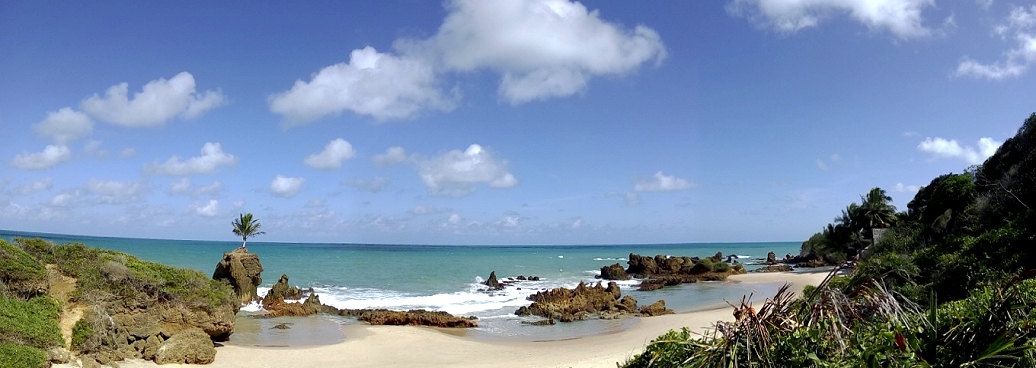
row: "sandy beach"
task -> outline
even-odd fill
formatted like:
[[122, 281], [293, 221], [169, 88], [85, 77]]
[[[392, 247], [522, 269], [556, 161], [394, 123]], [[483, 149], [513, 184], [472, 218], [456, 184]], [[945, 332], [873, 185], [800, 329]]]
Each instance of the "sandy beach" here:
[[[252, 347], [227, 345], [216, 348], [218, 352], [213, 367], [428, 367], [612, 367], [642, 350], [648, 342], [671, 329], [687, 327], [700, 332], [718, 321], [733, 319], [730, 306], [719, 306], [710, 309], [640, 319], [636, 325], [622, 332], [558, 341], [528, 342], [486, 341], [427, 327], [350, 325], [341, 327], [347, 338], [342, 343], [310, 347]], [[731, 282], [752, 283], [789, 283], [797, 294], [806, 285], [816, 285], [823, 280], [827, 272], [804, 273], [753, 273], [729, 277]], [[155, 363], [142, 361], [120, 362], [121, 367], [156, 367]], [[755, 295], [752, 300], [759, 302], [773, 295]]]

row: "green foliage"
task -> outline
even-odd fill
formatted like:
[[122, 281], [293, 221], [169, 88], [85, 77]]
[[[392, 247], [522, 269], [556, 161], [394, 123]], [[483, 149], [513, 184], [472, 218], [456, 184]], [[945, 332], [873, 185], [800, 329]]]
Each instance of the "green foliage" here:
[[671, 330], [655, 339], [646, 347], [644, 352], [633, 357], [621, 366], [629, 368], [640, 368], [655, 367], [662, 368], [687, 366], [686, 361], [689, 358], [688, 353], [688, 346], [698, 341], [687, 328], [683, 328], [679, 331]]
[[726, 262], [720, 261], [722, 262], [717, 262], [713, 264], [712, 268], [713, 272], [724, 273], [728, 272], [732, 269], [731, 265]]
[[265, 231], [260, 231], [261, 225], [258, 221], [254, 219], [251, 213], [240, 214], [239, 218], [232, 221], [233, 233], [243, 238], [243, 247], [249, 237], [265, 234]]
[[71, 343], [71, 347], [77, 351], [81, 351], [84, 350], [84, 346], [94, 335], [94, 330], [87, 318], [83, 318], [77, 321], [72, 330]]
[[15, 367], [24, 368], [47, 367], [47, 357], [45, 352], [37, 348], [15, 344], [7, 342], [0, 342], [0, 367]]
[[44, 291], [47, 287], [47, 275], [45, 267], [39, 262], [34, 259], [27, 253], [1, 239], [0, 240], [0, 295], [5, 295], [27, 299]]
[[24, 251], [40, 262], [46, 264], [52, 264], [56, 263], [53, 254], [54, 243], [38, 238], [27, 238], [15, 237], [13, 240], [15, 244]]
[[27, 301], [0, 296], [0, 343], [10, 343], [44, 349], [60, 345], [62, 340], [57, 322], [60, 310], [58, 301], [46, 295], [35, 297]]

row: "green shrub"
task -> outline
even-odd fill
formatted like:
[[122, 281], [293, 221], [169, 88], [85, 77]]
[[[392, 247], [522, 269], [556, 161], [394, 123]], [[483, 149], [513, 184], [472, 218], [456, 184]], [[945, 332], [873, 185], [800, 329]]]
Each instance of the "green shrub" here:
[[47, 358], [46, 353], [42, 350], [35, 348], [7, 342], [0, 342], [0, 367], [21, 367], [30, 368], [47, 366], [46, 362]]
[[94, 331], [90, 323], [87, 318], [82, 318], [77, 321], [72, 330], [71, 343], [71, 347], [76, 351], [84, 351], [84, 344], [94, 335]]
[[48, 296], [38, 296], [26, 301], [0, 296], [0, 342], [6, 342], [44, 349], [60, 345], [61, 337], [58, 325], [59, 307], [58, 301]]
[[713, 266], [712, 268], [713, 272], [725, 273], [730, 271], [731, 269], [731, 265], [726, 262], [721, 262], [723, 261], [719, 262], [716, 262]]
[[658, 368], [679, 367], [685, 366], [684, 362], [687, 360], [694, 351], [690, 346], [696, 339], [686, 327], [678, 331], [672, 330], [660, 336], [647, 345], [644, 352], [636, 355], [623, 364], [622, 367], [631, 368], [641, 368], [654, 367]]
[[54, 255], [54, 250], [55, 244], [49, 241], [44, 240], [40, 238], [25, 238], [15, 237], [13, 240], [17, 246], [37, 260], [45, 264], [52, 264], [56, 263]]
[[0, 239], [0, 285], [6, 285], [6, 295], [26, 299], [46, 291], [48, 285], [46, 269], [42, 264], [34, 259], [26, 252]]

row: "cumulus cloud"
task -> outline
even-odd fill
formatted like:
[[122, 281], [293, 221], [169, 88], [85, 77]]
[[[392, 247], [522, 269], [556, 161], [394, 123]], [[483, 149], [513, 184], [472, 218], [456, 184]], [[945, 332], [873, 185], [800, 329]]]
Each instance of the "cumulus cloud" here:
[[916, 193], [919, 191], [920, 187], [916, 185], [906, 185], [901, 182], [899, 182], [894, 186], [893, 191], [897, 192], [901, 192]]
[[347, 160], [355, 156], [355, 151], [350, 143], [339, 137], [327, 144], [322, 152], [310, 155], [304, 159], [304, 164], [310, 167], [320, 169], [325, 169], [340, 168], [342, 161]]
[[406, 162], [411, 159], [402, 147], [395, 146], [387, 149], [386, 153], [376, 155], [372, 158], [372, 162], [380, 166], [396, 164]]
[[60, 145], [65, 145], [70, 142], [86, 136], [92, 133], [94, 124], [90, 117], [85, 114], [66, 107], [56, 111], [49, 112], [44, 120], [34, 125], [33, 128], [40, 134], [52, 139]]
[[39, 170], [53, 167], [63, 162], [68, 161], [71, 157], [71, 151], [66, 145], [47, 145], [42, 152], [34, 153], [26, 152], [16, 155], [14, 159], [8, 164], [13, 167], [28, 170]]
[[189, 72], [182, 72], [168, 80], [162, 78], [149, 82], [130, 99], [128, 84], [122, 83], [108, 88], [103, 97], [96, 94], [82, 101], [80, 105], [81, 109], [97, 119], [120, 125], [131, 127], [158, 127], [176, 117], [195, 118], [208, 111], [225, 103], [225, 97], [220, 90], [210, 90], [199, 94], [196, 90], [194, 77]]
[[379, 120], [412, 118], [426, 109], [449, 111], [455, 107], [455, 99], [444, 94], [438, 87], [433, 67], [422, 60], [379, 52], [370, 46], [352, 51], [349, 63], [340, 63], [326, 67], [313, 75], [309, 82], [298, 80], [290, 90], [269, 96], [270, 112], [282, 115], [286, 124], [297, 125], [328, 116], [336, 116], [347, 110], [362, 115], [369, 115]]
[[149, 189], [146, 183], [138, 181], [133, 182], [108, 181], [93, 179], [89, 180], [84, 188], [86, 194], [98, 203], [105, 204], [123, 204], [137, 201], [143, 198], [147, 193]]
[[637, 181], [634, 187], [634, 192], [676, 191], [688, 189], [693, 187], [694, 184], [684, 179], [673, 176], [666, 176], [660, 171], [655, 173], [651, 179]]
[[562, 0], [523, 1], [519, 0], [496, 1], [458, 0], [447, 3], [449, 13], [435, 36], [425, 41], [400, 42], [402, 48], [434, 54], [439, 62], [447, 69], [465, 72], [487, 69], [499, 72], [502, 76], [499, 91], [500, 97], [513, 104], [571, 95], [583, 91], [592, 77], [607, 75], [617, 76], [630, 73], [649, 62], [660, 63], [666, 56], [665, 48], [657, 32], [645, 26], [637, 26], [631, 29], [602, 20], [597, 11], [590, 11], [581, 3]]
[[438, 208], [431, 206], [418, 205], [408, 212], [411, 214], [417, 216], [423, 215], [436, 214], [446, 212], [450, 210]]
[[1031, 64], [1036, 63], [1036, 4], [1028, 8], [1022, 7], [1013, 7], [1010, 13], [1002, 23], [994, 27], [994, 34], [1003, 39], [1013, 41], [1015, 46], [1003, 53], [1003, 60], [991, 63], [983, 63], [967, 57], [961, 60], [956, 71], [956, 76], [962, 76], [995, 80], [1017, 77], [1025, 73]]
[[459, 91], [444, 92], [441, 80], [445, 73], [487, 70], [500, 74], [499, 97], [512, 104], [568, 96], [584, 91], [592, 78], [599, 76], [622, 76], [634, 72], [644, 64], [661, 62], [667, 55], [658, 32], [645, 26], [637, 26], [631, 29], [601, 19], [598, 12], [589, 10], [581, 3], [564, 0], [503, 0], [499, 1], [453, 0], [446, 4], [448, 14], [436, 34], [426, 39], [400, 39], [394, 43], [395, 52], [379, 52], [370, 46], [352, 51], [349, 62], [328, 66], [313, 75], [309, 81], [298, 80], [290, 90], [272, 95], [269, 100], [271, 111], [282, 116], [288, 125], [299, 124], [348, 111], [380, 120], [411, 118], [427, 110], [451, 111], [459, 101]]
[[183, 178], [170, 183], [169, 192], [173, 194], [184, 194], [196, 197], [201, 196], [219, 194], [223, 189], [223, 183], [217, 180], [208, 185], [198, 186], [193, 185], [190, 179], [186, 178]]
[[278, 174], [272, 181], [269, 188], [271, 194], [275, 196], [287, 198], [293, 197], [295, 195], [300, 191], [305, 180], [304, 178], [286, 177]]
[[359, 190], [366, 191], [374, 193], [381, 191], [388, 183], [388, 179], [381, 177], [375, 177], [371, 179], [350, 179], [344, 183], [354, 188]]
[[201, 156], [195, 157], [182, 161], [177, 156], [173, 156], [163, 163], [155, 162], [144, 167], [145, 172], [153, 175], [182, 176], [213, 173], [220, 167], [236, 165], [237, 159], [234, 155], [223, 152], [220, 143], [206, 142], [201, 149]]
[[478, 144], [472, 144], [465, 151], [453, 150], [432, 159], [419, 162], [418, 169], [422, 182], [427, 186], [430, 193], [438, 195], [462, 196], [474, 192], [478, 184], [487, 184], [493, 188], [510, 188], [518, 185], [518, 180], [508, 170], [506, 161], [495, 158], [489, 151], [485, 150]]
[[806, 28], [816, 27], [827, 18], [837, 15], [845, 14], [874, 31], [886, 31], [900, 39], [918, 38], [930, 35], [931, 31], [923, 25], [922, 12], [926, 7], [934, 7], [934, 0], [799, 0], [795, 1], [781, 0], [735, 0], [726, 7], [732, 15], [744, 17], [761, 26], [772, 28], [785, 33], [793, 33]]
[[198, 205], [194, 206], [194, 210], [198, 215], [206, 217], [213, 217], [217, 215], [219, 211], [219, 204], [217, 200], [209, 200], [207, 204], [202, 205]]
[[132, 148], [126, 148], [120, 152], [119, 157], [124, 158], [130, 158], [136, 156], [136, 150]]
[[989, 157], [993, 155], [1002, 143], [988, 137], [981, 138], [977, 143], [977, 148], [967, 146], [963, 146], [955, 140], [949, 140], [937, 137], [935, 138], [928, 137], [916, 147], [920, 150], [931, 154], [935, 157], [942, 158], [958, 159], [973, 165], [981, 164]]
[[[21, 195], [28, 195], [36, 193], [41, 191], [50, 190], [53, 186], [53, 178], [46, 178], [34, 181], [28, 184], [18, 186], [15, 190], [15, 192]], [[0, 185], [0, 189], [3, 189], [2, 185]]]

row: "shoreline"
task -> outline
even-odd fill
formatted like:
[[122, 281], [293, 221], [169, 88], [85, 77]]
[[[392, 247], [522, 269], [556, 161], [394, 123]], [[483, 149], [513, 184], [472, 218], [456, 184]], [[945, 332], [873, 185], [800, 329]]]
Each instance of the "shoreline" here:
[[[322, 366], [375, 367], [445, 366], [486, 367], [512, 366], [527, 367], [589, 367], [612, 366], [617, 362], [622, 362], [643, 350], [647, 343], [670, 330], [685, 327], [700, 333], [721, 320], [728, 321], [733, 319], [729, 305], [712, 305], [681, 313], [652, 317], [639, 317], [634, 325], [617, 332], [568, 339], [544, 341], [493, 341], [430, 327], [400, 326], [342, 325], [341, 330], [346, 337], [344, 341], [329, 345], [292, 347], [261, 347], [226, 344], [217, 348], [216, 358], [210, 367]], [[796, 294], [800, 294], [805, 285], [818, 285], [830, 271], [826, 269], [822, 271], [802, 272], [753, 273], [730, 276], [729, 282], [756, 284], [775, 283], [789, 283]], [[153, 362], [139, 361], [120, 362], [121, 367], [158, 367]], [[752, 295], [752, 302], [759, 303], [773, 295]], [[173, 367], [186, 365], [163, 365]]]

